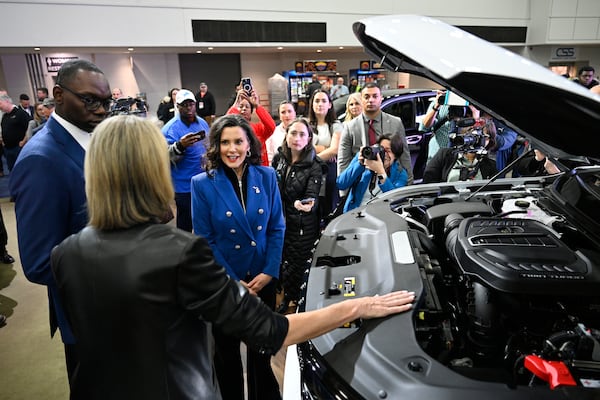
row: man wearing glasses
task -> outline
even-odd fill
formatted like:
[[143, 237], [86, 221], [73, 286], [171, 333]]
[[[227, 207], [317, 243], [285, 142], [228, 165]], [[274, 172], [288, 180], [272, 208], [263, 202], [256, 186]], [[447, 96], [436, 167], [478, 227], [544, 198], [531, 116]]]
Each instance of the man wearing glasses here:
[[32, 282], [47, 286], [49, 294], [50, 333], [52, 337], [58, 327], [64, 342], [67, 370], [70, 379], [78, 363], [74, 337], [65, 316], [57, 291], [50, 265], [51, 249], [68, 236], [81, 230], [87, 223], [86, 199], [83, 168], [85, 152], [89, 144], [93, 129], [106, 118], [111, 105], [111, 92], [107, 79], [98, 67], [86, 60], [73, 60], [64, 64], [58, 72], [56, 84], [53, 89], [55, 109], [46, 124], [23, 148], [11, 173], [9, 185], [11, 194], [15, 200], [15, 208], [20, 257], [25, 276]]
[[182, 89], [176, 93], [176, 103], [179, 114], [170, 120], [162, 129], [168, 143], [171, 156], [171, 175], [175, 193], [175, 202], [177, 210], [176, 217], [176, 226], [191, 233], [192, 229], [191, 202], [191, 178], [202, 172], [202, 158], [206, 150], [204, 140], [208, 137], [209, 125], [205, 120], [197, 116], [196, 107], [196, 98], [192, 92], [186, 89]]

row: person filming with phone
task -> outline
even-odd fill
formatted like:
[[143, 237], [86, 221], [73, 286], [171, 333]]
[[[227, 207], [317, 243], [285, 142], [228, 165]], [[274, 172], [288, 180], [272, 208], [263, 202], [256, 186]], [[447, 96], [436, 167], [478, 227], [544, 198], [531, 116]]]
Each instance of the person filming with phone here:
[[165, 125], [162, 129], [169, 145], [169, 152], [171, 156], [171, 173], [175, 194], [175, 201], [177, 209], [176, 226], [181, 229], [192, 232], [191, 198], [190, 182], [192, 177], [203, 172], [202, 165], [202, 158], [206, 151], [204, 139], [209, 129], [208, 123], [196, 115], [196, 99], [193, 93], [185, 88], [176, 93], [176, 102], [179, 114]]
[[250, 123], [252, 119], [252, 113], [255, 112], [260, 122], [251, 123], [251, 127], [261, 144], [261, 152], [262, 158], [260, 163], [264, 166], [269, 166], [268, 155], [266, 145], [266, 141], [273, 133], [276, 127], [275, 122], [267, 110], [262, 107], [259, 102], [258, 96], [250, 78], [243, 78], [241, 82], [241, 88], [238, 90], [235, 102], [229, 109], [226, 114], [239, 114]]

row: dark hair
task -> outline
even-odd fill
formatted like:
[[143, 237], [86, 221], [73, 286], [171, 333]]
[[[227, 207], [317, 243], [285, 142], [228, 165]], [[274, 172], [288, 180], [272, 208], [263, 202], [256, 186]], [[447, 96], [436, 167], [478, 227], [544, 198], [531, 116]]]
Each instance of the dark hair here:
[[237, 114], [230, 114], [221, 117], [216, 120], [210, 128], [209, 139], [209, 145], [206, 153], [204, 157], [204, 169], [208, 171], [217, 169], [223, 165], [220, 154], [220, 144], [222, 132], [225, 128], [232, 127], [241, 127], [245, 132], [250, 145], [250, 155], [246, 157], [246, 162], [251, 165], [261, 165], [262, 161], [262, 147], [260, 142], [256, 136], [249, 122], [244, 118]]
[[45, 87], [40, 87], [35, 91], [40, 91], [46, 94], [47, 95], [49, 94], [48, 89]]
[[578, 72], [578, 76], [580, 76], [583, 72], [587, 72], [592, 71], [590, 72], [595, 73], [595, 69], [591, 66], [584, 66], [580, 68]]
[[491, 120], [485, 124], [483, 128], [483, 132], [489, 136], [488, 141], [489, 142], [485, 145], [485, 149], [493, 151], [496, 150], [496, 144], [497, 146], [496, 139], [497, 131], [495, 123]]
[[[316, 89], [312, 94], [309, 101], [309, 112], [308, 116], [311, 126], [316, 130], [317, 122], [317, 118], [313, 108], [314, 99], [317, 93], [324, 93], [327, 97], [330, 104], [333, 104], [329, 95], [326, 90], [320, 89]], [[332, 105], [328, 111], [327, 115], [325, 117], [325, 122], [331, 127], [333, 123], [337, 121], [334, 109]]]
[[364, 89], [373, 88], [377, 88], [381, 93], [381, 88], [374, 82], [367, 82], [361, 89], [361, 94]]
[[22, 100], [30, 100], [29, 96], [26, 94], [20, 94], [19, 99]]
[[79, 70], [94, 72], [104, 75], [104, 73], [94, 64], [87, 60], [79, 60], [75, 60], [69, 61], [62, 65], [58, 72], [56, 81], [56, 85], [59, 85], [71, 83], [76, 76]]
[[[296, 123], [300, 123], [306, 126], [308, 133], [310, 139], [307, 144], [302, 150], [300, 155], [300, 159], [303, 160], [306, 156], [312, 152], [314, 152], [314, 148], [312, 144], [314, 134], [309, 122], [306, 118], [298, 117], [291, 122], [288, 126], [286, 130], [286, 137], [292, 125]], [[287, 138], [284, 138], [282, 145], [282, 151], [285, 158], [291, 163], [292, 158], [291, 151], [287, 144]]]
[[170, 89], [168, 93], [168, 96], [171, 100], [172, 102], [172, 95], [173, 91], [179, 91], [180, 89], [175, 87], [175, 88]]
[[281, 101], [278, 105], [278, 110], [281, 105], [289, 104], [293, 106], [294, 106], [294, 103], [292, 101], [288, 100], [285, 100]]
[[399, 160], [404, 150], [404, 143], [400, 134], [394, 133], [396, 134], [385, 133], [380, 136], [377, 140], [377, 144], [381, 144], [382, 141], [386, 139], [390, 141], [390, 146], [391, 150], [394, 155], [395, 159], [399, 162]]

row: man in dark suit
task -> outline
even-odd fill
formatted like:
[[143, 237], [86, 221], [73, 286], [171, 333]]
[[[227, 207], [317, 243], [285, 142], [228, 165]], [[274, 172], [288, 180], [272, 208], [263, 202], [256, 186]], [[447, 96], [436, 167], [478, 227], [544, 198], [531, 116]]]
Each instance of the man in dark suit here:
[[344, 125], [338, 150], [338, 176], [346, 169], [357, 152], [364, 146], [371, 146], [377, 143], [377, 138], [384, 134], [399, 134], [402, 138], [404, 145], [404, 149], [399, 159], [401, 164], [406, 170], [408, 174], [408, 184], [412, 183], [414, 179], [409, 149], [406, 140], [404, 127], [401, 119], [381, 111], [382, 98], [380, 89], [376, 84], [371, 82], [366, 84], [361, 91], [361, 97], [363, 109], [363, 113]]
[[65, 346], [67, 370], [70, 380], [79, 360], [75, 350], [75, 340], [64, 313], [50, 265], [51, 250], [65, 238], [81, 230], [87, 223], [86, 199], [83, 168], [85, 152], [91, 138], [91, 131], [106, 117], [110, 107], [111, 93], [107, 79], [98, 67], [86, 60], [74, 60], [64, 64], [59, 71], [53, 91], [56, 109], [42, 130], [35, 135], [22, 150], [11, 174], [9, 186], [15, 203], [19, 249], [23, 270], [28, 280], [48, 287], [50, 306], [50, 332], [52, 337], [58, 326]]

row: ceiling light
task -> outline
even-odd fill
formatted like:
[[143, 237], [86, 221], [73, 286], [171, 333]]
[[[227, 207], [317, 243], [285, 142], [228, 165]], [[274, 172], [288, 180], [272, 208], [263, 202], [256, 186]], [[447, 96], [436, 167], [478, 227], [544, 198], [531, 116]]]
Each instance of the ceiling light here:
[[344, 49], [344, 46], [339, 46], [340, 51], [341, 50]]
[[322, 51], [323, 50], [319, 49], [318, 48], [317, 53], [321, 53]]
[[201, 54], [203, 52], [201, 50], [197, 50], [196, 52], [197, 54]]
[[208, 47], [208, 50], [212, 50], [215, 48], [212, 47]]
[[130, 51], [134, 51], [134, 48], [131, 47], [126, 50]]
[[282, 50], [284, 48], [280, 46], [276, 48], [279, 50]]
[[42, 49], [40, 47], [36, 47], [35, 46], [34, 51], [39, 51]]

